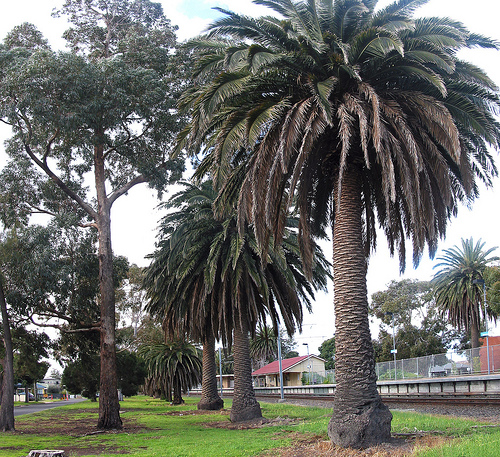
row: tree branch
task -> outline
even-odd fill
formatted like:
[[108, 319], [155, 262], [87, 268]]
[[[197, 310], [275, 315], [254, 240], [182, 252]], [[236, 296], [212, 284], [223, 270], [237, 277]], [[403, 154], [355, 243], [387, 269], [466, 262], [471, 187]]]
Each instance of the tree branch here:
[[120, 188], [114, 191], [108, 198], [109, 206], [111, 207], [114, 202], [121, 196], [126, 193], [133, 187], [138, 184], [147, 182], [148, 181], [145, 175], [139, 175]]
[[44, 323], [39, 323], [35, 321], [33, 316], [30, 316], [30, 321], [35, 325], [39, 327], [46, 328], [54, 328], [59, 330], [64, 333], [75, 333], [88, 332], [93, 331], [100, 330], [102, 324], [98, 323], [91, 324], [93, 325], [89, 327], [85, 327], [74, 329], [68, 329], [61, 325]]
[[92, 219], [96, 220], [98, 216], [97, 212], [88, 204], [77, 194], [72, 190], [51, 170], [45, 161], [43, 162], [34, 154], [27, 142], [23, 141], [23, 144], [26, 151], [31, 160], [35, 162], [52, 180], [61, 190], [78, 204]]
[[[143, 137], [147, 132], [151, 126], [151, 124], [148, 124], [138, 136], [132, 137], [130, 130], [126, 127], [124, 123], [122, 121], [123, 128], [126, 130], [127, 134], [127, 139], [119, 146], [124, 146], [133, 142]], [[113, 146], [104, 152], [103, 156], [105, 160], [109, 154], [117, 150], [117, 146]]]

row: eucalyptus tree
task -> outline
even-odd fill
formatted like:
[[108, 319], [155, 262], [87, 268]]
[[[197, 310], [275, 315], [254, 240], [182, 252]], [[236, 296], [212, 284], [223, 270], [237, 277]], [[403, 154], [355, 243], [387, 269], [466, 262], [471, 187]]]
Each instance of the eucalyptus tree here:
[[[68, 16], [71, 26], [64, 34], [70, 48], [70, 52], [53, 52], [33, 26], [25, 24], [14, 29], [6, 38], [0, 51], [0, 118], [14, 130], [7, 151], [12, 161], [29, 161], [30, 165], [41, 170], [66, 195], [66, 207], [85, 215], [86, 225], [95, 227], [98, 232], [100, 279], [101, 376], [98, 427], [105, 429], [122, 428], [117, 392], [115, 341], [115, 307], [110, 217], [112, 205], [136, 185], [145, 182], [158, 189], [181, 176], [183, 162], [165, 160], [170, 143], [180, 123], [175, 111], [176, 93], [182, 85], [182, 60], [173, 52], [175, 44], [175, 29], [165, 17], [160, 4], [145, 0], [66, 0], [56, 15]], [[93, 177], [93, 196], [88, 194], [87, 181]]]
[[201, 54], [194, 76], [199, 80], [183, 97], [182, 106], [191, 110], [192, 120], [179, 138], [178, 146], [206, 152], [200, 170], [211, 171], [217, 184], [231, 183], [231, 159], [243, 149], [251, 151], [249, 159], [236, 172], [245, 176], [243, 187], [231, 190], [239, 196], [239, 225], [252, 220], [259, 245], [264, 248], [271, 233], [280, 245], [287, 209], [293, 204], [300, 213], [299, 233], [303, 260], [308, 272], [311, 258], [311, 237], [327, 224], [332, 227], [335, 304], [336, 375], [337, 387], [328, 436], [341, 446], [363, 447], [390, 439], [391, 414], [377, 393], [373, 351], [369, 330], [366, 276], [369, 253], [375, 248], [377, 224], [387, 237], [391, 254], [399, 251], [401, 269], [405, 269], [406, 237], [412, 240], [413, 262], [417, 264], [427, 244], [432, 256], [451, 216], [456, 213], [460, 200], [472, 201], [478, 194], [476, 178], [489, 185], [497, 171], [487, 146], [499, 147], [500, 129], [494, 114], [499, 106], [497, 88], [482, 70], [458, 57], [458, 50], [475, 47], [496, 49], [498, 44], [447, 18], [414, 18], [414, 11], [428, 0], [400, 0], [377, 10], [377, 0], [253, 0], [257, 4], [269, 7], [276, 16], [252, 18], [219, 8], [224, 17], [212, 23], [206, 34], [191, 43]]
[[463, 328], [466, 332], [470, 332], [471, 348], [476, 348], [480, 347], [479, 335], [481, 320], [488, 317], [496, 319], [497, 315], [493, 312], [492, 308], [485, 309], [483, 289], [483, 285], [476, 281], [480, 280], [484, 281], [484, 272], [490, 262], [499, 260], [499, 257], [489, 256], [497, 247], [484, 250], [485, 243], [480, 240], [476, 243], [471, 239], [462, 239], [462, 247], [454, 247], [443, 251], [435, 267], [440, 269], [434, 276], [433, 281], [435, 288], [436, 303], [440, 307], [443, 314], [447, 314], [451, 324], [460, 330]]
[[276, 328], [280, 315], [290, 335], [302, 320], [302, 304], [308, 305], [315, 289], [326, 287], [328, 263], [316, 249], [313, 279], [309, 283], [302, 273], [296, 236], [291, 230], [286, 233], [282, 245], [270, 251], [268, 262], [264, 266], [251, 226], [239, 232], [235, 212], [231, 207], [217, 215], [214, 211], [217, 194], [209, 180], [198, 185], [185, 184], [185, 188], [164, 205], [168, 209], [177, 208], [161, 220], [158, 247], [147, 270], [145, 284], [149, 300], [148, 310], [163, 319], [163, 326], [168, 335], [186, 331], [193, 339], [203, 341], [204, 359], [204, 389], [201, 402], [216, 407], [219, 403], [215, 381], [214, 346], [215, 339], [219, 339], [227, 349], [233, 346], [235, 381], [231, 420], [240, 421], [261, 417], [261, 410], [253, 392], [248, 334], [254, 335], [258, 322], [265, 322], [268, 318]]

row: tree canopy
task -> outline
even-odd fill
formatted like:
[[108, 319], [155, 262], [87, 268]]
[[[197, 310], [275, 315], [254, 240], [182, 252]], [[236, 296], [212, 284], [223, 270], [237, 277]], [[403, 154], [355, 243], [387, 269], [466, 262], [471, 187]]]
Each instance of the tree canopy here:
[[[99, 247], [99, 282], [101, 302], [101, 361], [100, 408], [98, 424], [99, 428], [121, 428], [117, 395], [116, 358], [114, 341], [115, 311], [110, 215], [112, 204], [136, 185], [145, 182], [161, 191], [164, 185], [179, 179], [184, 167], [183, 160], [168, 160], [170, 145], [182, 122], [175, 108], [177, 95], [183, 84], [182, 72], [184, 62], [175, 51], [175, 29], [165, 17], [160, 4], [145, 0], [66, 0], [55, 16], [66, 16], [72, 26], [63, 34], [70, 47], [69, 52], [54, 52], [37, 30], [30, 24], [19, 25], [7, 36], [0, 48], [0, 119], [11, 127], [13, 134], [7, 147], [13, 173], [21, 172], [37, 186], [24, 206], [37, 206], [41, 212], [56, 214], [62, 208], [85, 218], [81, 225], [96, 227]], [[43, 186], [50, 186], [65, 196], [64, 202], [54, 209], [45, 198]], [[13, 193], [22, 194], [22, 186], [11, 184]], [[87, 182], [94, 180], [91, 193]]]

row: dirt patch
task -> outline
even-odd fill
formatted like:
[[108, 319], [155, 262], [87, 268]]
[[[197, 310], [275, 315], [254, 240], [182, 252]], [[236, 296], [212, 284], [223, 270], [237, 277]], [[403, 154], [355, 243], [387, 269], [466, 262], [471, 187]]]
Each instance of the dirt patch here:
[[410, 438], [405, 439], [397, 438], [393, 438], [390, 442], [363, 450], [345, 449], [332, 444], [330, 440], [325, 440], [324, 436], [316, 435], [305, 436], [294, 432], [291, 436], [293, 443], [291, 446], [280, 449], [275, 449], [259, 455], [262, 457], [368, 457], [409, 457], [413, 454], [413, 450], [418, 447], [426, 447], [442, 446], [445, 442], [452, 439], [433, 436], [427, 436], [414, 439]]
[[222, 409], [223, 410], [210, 411], [212, 410], [193, 410], [175, 411], [171, 411], [159, 414], [159, 415], [172, 416], [188, 416], [205, 415], [224, 416], [228, 416], [231, 411]]
[[[145, 427], [139, 425], [134, 421], [128, 418], [124, 422], [123, 429], [106, 431], [98, 430], [95, 425], [98, 419], [98, 414], [88, 415], [88, 410], [81, 409], [67, 412], [62, 416], [57, 416], [57, 420], [54, 420], [54, 415], [52, 414], [37, 418], [38, 420], [23, 424], [22, 423], [16, 424], [16, 434], [26, 434], [42, 436], [48, 436], [59, 435], [75, 437], [80, 437], [98, 434], [125, 433], [136, 433], [145, 429]], [[76, 417], [85, 413], [88, 417]]]
[[248, 421], [234, 423], [225, 421], [211, 422], [203, 424], [206, 428], [214, 428], [234, 430], [240, 430], [253, 429], [272, 426], [280, 426], [295, 425], [301, 422], [303, 420], [301, 419], [283, 417], [285, 418], [278, 417], [273, 419], [260, 418]]
[[[24, 424], [17, 422], [15, 434], [21, 435], [26, 434], [37, 436], [51, 436], [56, 435], [69, 436], [75, 438], [81, 438], [86, 436], [123, 433], [132, 434], [140, 432], [148, 429], [125, 416], [123, 429], [106, 431], [98, 430], [95, 425], [98, 419], [98, 413], [93, 413], [89, 414], [89, 410], [82, 409], [78, 410], [67, 411], [64, 415], [48, 414], [37, 418], [37, 420]], [[80, 446], [72, 446], [62, 445], [57, 449], [63, 449], [66, 456], [77, 457], [83, 455], [93, 455], [98, 456], [102, 454], [115, 454], [120, 455], [129, 454], [129, 450], [125, 448], [120, 448], [115, 445], [82, 443]], [[77, 417], [85, 414], [86, 417]], [[127, 411], [121, 411], [122, 414]]]

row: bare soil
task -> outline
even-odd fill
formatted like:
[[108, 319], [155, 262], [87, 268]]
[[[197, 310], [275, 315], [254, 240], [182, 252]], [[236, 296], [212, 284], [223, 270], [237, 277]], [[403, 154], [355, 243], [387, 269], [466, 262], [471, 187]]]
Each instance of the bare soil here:
[[[98, 413], [89, 413], [86, 409], [68, 411], [63, 415], [57, 415], [57, 421], [55, 413], [49, 414], [39, 417], [35, 421], [24, 424], [18, 423], [14, 434], [21, 435], [26, 434], [40, 436], [46, 436], [59, 435], [77, 438], [94, 435], [123, 433], [132, 434], [147, 430], [144, 426], [140, 426], [128, 417], [125, 421], [123, 429], [119, 430], [102, 431], [97, 429], [93, 424], [97, 423], [98, 417]], [[79, 446], [70, 446], [66, 445], [62, 446], [67, 456], [93, 455], [98, 456], [104, 453], [121, 455], [130, 453], [126, 448], [117, 448], [116, 445], [110, 446], [101, 443], [93, 445], [86, 443]], [[126, 411], [120, 410], [121, 414], [126, 413]], [[77, 417], [82, 414], [86, 417]]]

